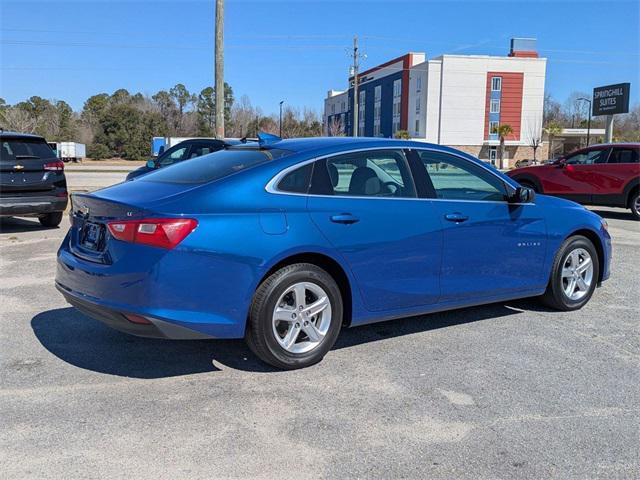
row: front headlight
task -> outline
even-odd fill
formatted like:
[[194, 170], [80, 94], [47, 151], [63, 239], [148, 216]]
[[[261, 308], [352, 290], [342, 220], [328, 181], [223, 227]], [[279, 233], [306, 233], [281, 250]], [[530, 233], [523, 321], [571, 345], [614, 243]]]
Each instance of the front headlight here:
[[601, 222], [602, 226], [606, 232], [607, 230], [608, 232], [608, 223], [605, 219], [601, 217]]

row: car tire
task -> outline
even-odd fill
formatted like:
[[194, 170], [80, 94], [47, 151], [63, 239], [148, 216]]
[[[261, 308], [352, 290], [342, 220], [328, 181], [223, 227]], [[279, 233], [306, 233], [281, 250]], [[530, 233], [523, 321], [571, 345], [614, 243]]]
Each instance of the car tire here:
[[577, 235], [569, 238], [563, 242], [556, 255], [553, 263], [549, 281], [546, 291], [541, 298], [542, 302], [548, 307], [562, 311], [570, 311], [580, 309], [589, 301], [597, 284], [600, 266], [596, 250], [592, 242], [584, 236]]
[[51, 228], [57, 227], [62, 222], [63, 212], [52, 212], [39, 217], [39, 220], [42, 226], [46, 227]]
[[629, 207], [633, 216], [635, 220], [640, 220], [640, 190], [636, 190], [636, 191], [632, 193], [629, 199]]
[[526, 180], [524, 181], [519, 182], [522, 187], [524, 187], [531, 188], [535, 193], [539, 193], [537, 186], [532, 182]]
[[[341, 329], [343, 314], [343, 303], [340, 290], [334, 279], [324, 270], [313, 264], [300, 263], [283, 267], [264, 280], [255, 292], [249, 315], [245, 339], [252, 352], [263, 361], [277, 368], [289, 370], [307, 367], [320, 361], [333, 346]], [[314, 304], [318, 309], [324, 305], [323, 310], [313, 316], [314, 311], [307, 309]]]

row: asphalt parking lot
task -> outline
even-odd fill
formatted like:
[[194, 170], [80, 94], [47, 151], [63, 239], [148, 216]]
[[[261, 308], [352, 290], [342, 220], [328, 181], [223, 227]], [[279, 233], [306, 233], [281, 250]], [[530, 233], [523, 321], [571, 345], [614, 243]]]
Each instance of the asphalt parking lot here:
[[640, 226], [623, 210], [602, 210], [614, 239], [613, 275], [582, 311], [567, 313], [550, 312], [531, 300], [492, 305], [344, 330], [337, 344], [321, 364], [301, 371], [277, 372], [258, 362], [241, 341], [162, 341], [137, 338], [118, 333], [72, 309], [54, 288], [55, 252], [69, 225], [66, 217], [60, 229], [42, 229], [36, 220], [10, 219], [0, 223], [0, 470], [5, 478], [555, 478], [640, 478], [640, 330], [639, 326]]

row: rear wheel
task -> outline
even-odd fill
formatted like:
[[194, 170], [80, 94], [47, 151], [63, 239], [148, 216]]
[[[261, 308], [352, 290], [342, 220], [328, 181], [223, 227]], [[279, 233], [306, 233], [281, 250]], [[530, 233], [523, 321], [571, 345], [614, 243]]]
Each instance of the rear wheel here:
[[252, 304], [245, 338], [251, 350], [263, 361], [278, 368], [287, 369], [303, 368], [319, 362], [335, 343], [342, 324], [343, 305], [339, 287], [329, 274], [315, 265], [302, 263], [284, 267], [267, 278], [256, 291]]
[[58, 226], [62, 222], [63, 212], [53, 212], [44, 215], [39, 218], [41, 225], [49, 228], [53, 228]]
[[564, 311], [577, 310], [584, 306], [590, 299], [596, 286], [599, 273], [599, 260], [594, 246], [590, 240], [585, 237], [576, 235], [566, 240], [561, 247], [556, 255], [547, 289], [542, 298], [543, 303], [552, 308]]
[[636, 190], [635, 192], [631, 194], [629, 201], [629, 207], [631, 211], [633, 216], [636, 220], [640, 220], [640, 190]]

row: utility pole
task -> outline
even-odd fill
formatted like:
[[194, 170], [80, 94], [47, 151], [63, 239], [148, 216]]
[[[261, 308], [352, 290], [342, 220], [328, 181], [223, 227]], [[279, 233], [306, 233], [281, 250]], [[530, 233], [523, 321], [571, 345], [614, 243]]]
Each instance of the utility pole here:
[[358, 116], [359, 112], [358, 83], [359, 58], [358, 47], [358, 38], [356, 34], [353, 41], [353, 63], [352, 67], [353, 75], [353, 93], [353, 115], [352, 136], [357, 138], [358, 134]]
[[215, 57], [214, 61], [215, 79], [215, 112], [216, 138], [225, 138], [224, 112], [225, 103], [224, 80], [224, 57], [223, 53], [224, 31], [224, 0], [216, 0], [215, 23]]

